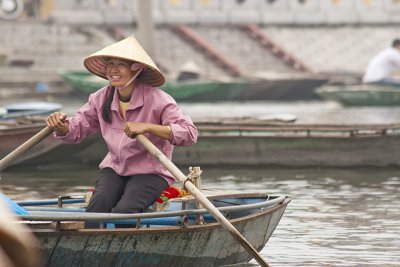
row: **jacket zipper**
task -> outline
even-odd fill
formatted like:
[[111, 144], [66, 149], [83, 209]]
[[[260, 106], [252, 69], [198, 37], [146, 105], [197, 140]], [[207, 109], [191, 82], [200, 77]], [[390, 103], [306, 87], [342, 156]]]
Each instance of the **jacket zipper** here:
[[[121, 149], [122, 143], [125, 137], [125, 135], [123, 131], [124, 130], [122, 127], [122, 136], [119, 143], [118, 147], [118, 151], [119, 169], [120, 173], [122, 172], [123, 164], [122, 165]], [[123, 121], [123, 126], [125, 126], [126, 122], [126, 112], [125, 115], [125, 119], [121, 114], [121, 112], [120, 107], [118, 102], [118, 108], [119, 108], [118, 112], [119, 116]]]

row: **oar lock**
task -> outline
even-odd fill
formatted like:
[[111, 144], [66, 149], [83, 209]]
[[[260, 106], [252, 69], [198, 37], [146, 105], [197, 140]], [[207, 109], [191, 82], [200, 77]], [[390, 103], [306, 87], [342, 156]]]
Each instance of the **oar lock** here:
[[202, 169], [201, 171], [200, 167], [189, 167], [189, 172], [191, 172], [187, 175], [185, 180], [183, 181], [182, 182], [182, 187], [186, 189], [185, 185], [187, 181], [189, 181], [195, 185], [199, 190], [201, 190], [200, 185], [201, 185], [200, 178], [201, 180]]

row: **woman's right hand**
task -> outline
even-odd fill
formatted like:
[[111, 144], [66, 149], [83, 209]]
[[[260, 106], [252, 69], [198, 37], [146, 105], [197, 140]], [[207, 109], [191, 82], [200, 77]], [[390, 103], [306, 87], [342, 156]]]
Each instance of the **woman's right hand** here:
[[65, 113], [56, 112], [51, 114], [46, 118], [46, 122], [50, 129], [51, 129], [56, 132], [56, 134], [60, 136], [64, 136], [68, 134], [69, 131], [68, 122], [65, 120], [67, 116], [67, 114]]

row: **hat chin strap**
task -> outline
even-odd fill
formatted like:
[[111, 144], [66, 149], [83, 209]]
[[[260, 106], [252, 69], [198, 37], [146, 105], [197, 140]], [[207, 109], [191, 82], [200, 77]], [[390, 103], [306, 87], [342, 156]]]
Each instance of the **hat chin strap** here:
[[[137, 72], [124, 86], [120, 87], [116, 87], [117, 90], [120, 90], [124, 89], [130, 85], [142, 71], [143, 69], [144, 68], [140, 68]], [[107, 76], [109, 79], [110, 81], [110, 77], [108, 77], [108, 75]], [[111, 80], [110, 83], [111, 85]]]

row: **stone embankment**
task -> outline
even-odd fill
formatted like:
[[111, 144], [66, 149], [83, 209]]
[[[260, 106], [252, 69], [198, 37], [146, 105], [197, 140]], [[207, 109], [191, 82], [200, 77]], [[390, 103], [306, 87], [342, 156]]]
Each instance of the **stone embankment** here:
[[[226, 66], [230, 65], [239, 69], [243, 75], [251, 75], [257, 72], [287, 72], [292, 73], [305, 72], [297, 66], [302, 65], [312, 73], [361, 75], [371, 57], [380, 50], [388, 46], [393, 38], [399, 37], [397, 26], [392, 24], [360, 25], [297, 25], [259, 25], [246, 23], [228, 24], [191, 24], [185, 25], [193, 34], [224, 59], [225, 64], [221, 64], [221, 59], [216, 59], [210, 56], [210, 50], [204, 49], [177, 30], [183, 24], [171, 23], [157, 23], [155, 29], [155, 52], [154, 59], [164, 72], [171, 77], [190, 59], [198, 64], [204, 76], [227, 77], [233, 74]], [[62, 78], [58, 74], [58, 70], [83, 70], [83, 58], [122, 37], [138, 33], [134, 24], [110, 24], [70, 23], [51, 20], [45, 22], [37, 20], [21, 19], [23, 20], [9, 22], [1, 21], [0, 26], [0, 96], [5, 97], [11, 94], [23, 94], [41, 92], [52, 92], [65, 93], [73, 90], [62, 82]], [[261, 34], [265, 35], [265, 39], [255, 38], [248, 30], [250, 25], [256, 26]]]

